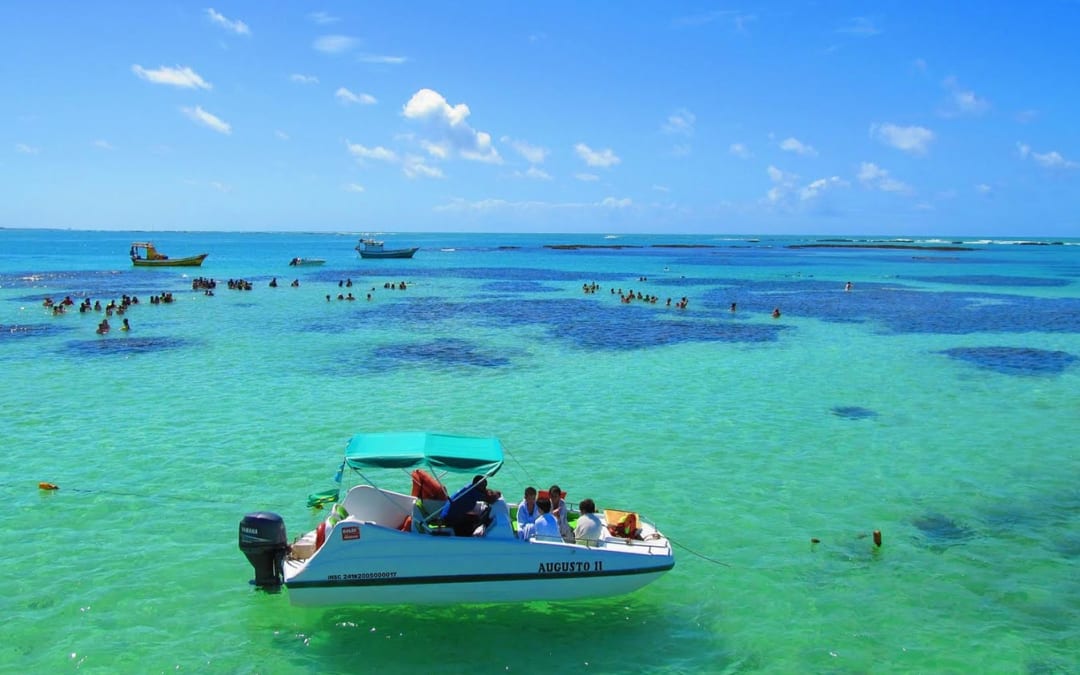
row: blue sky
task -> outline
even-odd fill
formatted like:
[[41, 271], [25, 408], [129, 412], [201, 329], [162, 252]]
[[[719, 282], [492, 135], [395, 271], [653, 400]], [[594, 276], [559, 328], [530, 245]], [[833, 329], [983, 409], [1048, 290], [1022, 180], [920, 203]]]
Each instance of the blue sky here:
[[379, 231], [745, 233], [1080, 236], [1080, 48], [1080, 2], [1049, 0], [1035, 3], [837, 2], [733, 4], [616, 2], [350, 3], [17, 3], [5, 7], [0, 25], [2, 120], [0, 127], [0, 226], [93, 229]]

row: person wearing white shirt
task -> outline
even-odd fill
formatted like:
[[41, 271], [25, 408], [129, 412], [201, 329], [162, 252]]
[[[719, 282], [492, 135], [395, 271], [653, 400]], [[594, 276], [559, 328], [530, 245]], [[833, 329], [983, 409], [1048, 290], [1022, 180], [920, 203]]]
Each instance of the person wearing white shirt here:
[[595, 503], [592, 499], [586, 498], [581, 501], [578, 506], [580, 514], [574, 531], [576, 543], [597, 547], [603, 546], [603, 541], [607, 532], [606, 528], [601, 519], [596, 513]]
[[558, 521], [561, 538], [568, 543], [574, 543], [574, 532], [570, 527], [568, 522], [569, 510], [565, 502], [562, 498], [562, 491], [558, 485], [552, 485], [548, 492], [552, 507], [552, 512]]
[[562, 541], [558, 521], [555, 516], [551, 513], [551, 501], [546, 498], [541, 498], [537, 500], [537, 505], [541, 514], [534, 522], [531, 527], [532, 535], [537, 539], [549, 541]]
[[536, 503], [537, 493], [537, 489], [531, 486], [525, 489], [523, 501], [518, 505], [517, 514], [518, 536], [522, 539], [527, 539], [527, 529], [532, 529], [533, 522], [541, 515]]

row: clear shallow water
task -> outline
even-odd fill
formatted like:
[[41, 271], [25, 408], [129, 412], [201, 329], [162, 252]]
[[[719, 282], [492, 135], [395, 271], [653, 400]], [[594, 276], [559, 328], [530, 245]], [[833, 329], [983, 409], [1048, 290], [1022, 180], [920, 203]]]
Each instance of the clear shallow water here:
[[[1078, 436], [1080, 412], [1080, 248], [971, 241], [970, 251], [792, 248], [818, 239], [537, 235], [396, 235], [388, 243], [423, 247], [413, 261], [360, 261], [354, 235], [154, 233], [153, 240], [170, 255], [211, 254], [201, 270], [134, 270], [124, 254], [143, 234], [0, 230], [0, 426], [7, 456], [0, 477], [6, 503], [0, 523], [14, 554], [0, 589], [7, 625], [0, 656], [3, 671], [398, 672], [529, 672], [556, 661], [568, 672], [1076, 672], [1080, 647]], [[591, 495], [602, 506], [639, 508], [678, 543], [676, 568], [657, 583], [627, 597], [578, 603], [501, 606], [298, 609], [246, 585], [252, 571], [236, 547], [236, 523], [249, 510], [277, 510], [295, 536], [316, 522], [305, 496], [328, 486], [347, 437], [358, 430], [427, 429], [500, 436], [514, 457], [492, 483], [508, 494], [558, 481], [574, 500]], [[123, 293], [139, 295], [128, 334], [94, 335], [98, 315], [53, 316], [40, 306], [44, 296], [117, 299]], [[612, 288], [659, 295], [658, 304], [620, 303]], [[218, 280], [214, 298], [190, 291], [191, 274]], [[545, 244], [641, 245], [637, 248], [551, 250]], [[322, 268], [289, 268], [293, 256], [326, 258]], [[226, 290], [229, 277], [252, 280], [252, 292]], [[173, 291], [176, 303], [152, 307], [150, 294]], [[60, 484], [56, 493], [37, 490], [39, 480]], [[357, 302], [324, 299], [351, 290]], [[686, 295], [686, 311], [663, 306]], [[581, 284], [594, 281], [602, 290], [586, 296]], [[875, 528], [884, 534], [880, 551], [870, 541]], [[404, 279], [406, 291], [382, 288]]]

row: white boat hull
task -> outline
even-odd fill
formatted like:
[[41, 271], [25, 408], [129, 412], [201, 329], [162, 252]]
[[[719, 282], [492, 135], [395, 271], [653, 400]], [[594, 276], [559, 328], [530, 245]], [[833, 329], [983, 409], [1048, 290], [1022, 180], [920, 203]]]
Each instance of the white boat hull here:
[[669, 543], [660, 536], [652, 541], [609, 540], [600, 548], [558, 542], [524, 541], [509, 538], [457, 537], [403, 532], [349, 517], [327, 531], [325, 544], [307, 560], [286, 560], [284, 581], [293, 605], [381, 604], [432, 604], [510, 602], [541, 600], [569, 600], [627, 594], [651, 582], [675, 565]]
[[477, 530], [480, 536], [453, 536], [448, 529], [409, 526], [404, 530], [407, 515], [422, 519], [415, 497], [366, 485], [354, 486], [322, 525], [294, 542], [281, 568], [281, 578], [294, 605], [386, 604], [431, 604], [513, 602], [541, 600], [555, 601], [602, 597], [629, 593], [653, 581], [675, 565], [671, 545], [650, 522], [640, 520], [639, 540], [606, 536], [598, 545], [568, 544], [561, 540], [519, 539], [512, 528], [508, 505], [501, 499], [491, 506], [490, 524]]

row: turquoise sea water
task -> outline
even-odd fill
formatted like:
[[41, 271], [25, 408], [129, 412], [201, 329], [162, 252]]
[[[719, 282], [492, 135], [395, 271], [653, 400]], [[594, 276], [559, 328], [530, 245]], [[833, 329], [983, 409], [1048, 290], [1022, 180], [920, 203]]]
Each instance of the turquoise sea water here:
[[[202, 269], [132, 269], [125, 254], [145, 233], [0, 230], [0, 437], [4, 442], [0, 526], [10, 550], [0, 601], [7, 623], [0, 646], [0, 672], [535, 672], [557, 665], [561, 672], [959, 672], [1060, 673], [1080, 671], [1080, 240], [1050, 245], [944, 237], [938, 240], [826, 242], [820, 237], [387, 234], [387, 246], [422, 246], [414, 260], [363, 261], [354, 252], [357, 234], [153, 233], [159, 248], [173, 256], [210, 253]], [[636, 508], [676, 541], [676, 569], [634, 595], [588, 602], [426, 607], [299, 609], [247, 585], [253, 572], [236, 545], [238, 521], [249, 510], [276, 510], [295, 537], [318, 522], [305, 497], [328, 486], [352, 432], [409, 429], [498, 435], [513, 456], [491, 484], [515, 498], [525, 485], [562, 484], [572, 502], [590, 495], [601, 507]], [[125, 293], [141, 299], [127, 314], [133, 330], [96, 336], [99, 313], [79, 314], [81, 299], [117, 300]], [[923, 248], [790, 248], [814, 243], [883, 243]], [[41, 301], [69, 295], [77, 304], [55, 317]], [[657, 304], [620, 302], [613, 290], [659, 296]], [[217, 280], [214, 297], [190, 289], [193, 275]], [[326, 258], [323, 268], [290, 268], [294, 256]], [[229, 278], [252, 281], [250, 292], [226, 289]], [[150, 296], [168, 290], [176, 302], [152, 306]], [[627, 248], [551, 249], [556, 243]], [[390, 474], [386, 485], [407, 489], [407, 477]], [[59, 491], [39, 491], [38, 481], [57, 483]]]

